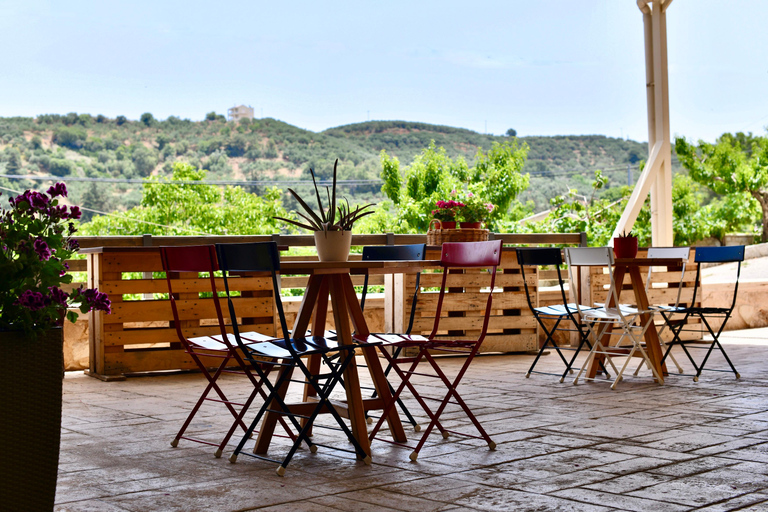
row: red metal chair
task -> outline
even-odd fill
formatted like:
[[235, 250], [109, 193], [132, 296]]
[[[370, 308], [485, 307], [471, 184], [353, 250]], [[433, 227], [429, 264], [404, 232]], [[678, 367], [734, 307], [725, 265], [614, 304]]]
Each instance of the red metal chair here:
[[[174, 323], [179, 340], [208, 382], [206, 387], [171, 444], [175, 448], [181, 439], [218, 447], [214, 454], [218, 458], [238, 426], [245, 432], [248, 428], [243, 421], [243, 417], [257, 395], [266, 398], [262, 383], [253, 373], [251, 365], [244, 361], [235, 344], [233, 335], [228, 333], [223, 317], [214, 274], [218, 269], [215, 247], [211, 245], [160, 247], [163, 269], [166, 274]], [[178, 290], [174, 291], [172, 274], [180, 272], [207, 273], [210, 286], [200, 291], [212, 292], [212, 301], [218, 323], [219, 334], [193, 337], [186, 337], [181, 326], [184, 319], [180, 312]], [[184, 435], [186, 430], [201, 407], [206, 402], [222, 403], [233, 417], [234, 421], [223, 439], [219, 443]], [[219, 385], [219, 377], [224, 373], [234, 373], [243, 374], [253, 383], [253, 390], [244, 402], [234, 402], [229, 399]], [[274, 338], [254, 332], [240, 334], [249, 343], [258, 343]], [[264, 372], [269, 373], [271, 364], [264, 362]], [[293, 437], [284, 421], [283, 428]], [[218, 365], [211, 368], [212, 362]]]
[[[373, 440], [405, 388], [409, 390], [431, 420], [410, 456], [411, 460], [416, 461], [419, 453], [433, 429], [437, 428], [445, 439], [451, 433], [484, 440], [492, 451], [496, 446], [457, 391], [458, 386], [478, 351], [487, 333], [491, 310], [497, 268], [500, 263], [502, 248], [500, 240], [485, 242], [462, 242], [446, 243], [442, 245], [441, 263], [443, 274], [432, 331], [426, 340], [416, 336], [399, 335], [397, 340], [382, 337], [383, 347], [391, 347], [395, 349], [418, 350], [416, 356], [394, 357], [386, 350], [380, 350], [401, 380], [390, 403], [368, 437]], [[453, 269], [486, 267], [488, 271], [488, 289], [487, 296], [482, 327], [477, 339], [451, 339], [437, 338], [440, 330], [441, 313], [446, 292], [449, 288], [450, 275]], [[440, 416], [449, 404], [459, 405], [480, 434], [479, 436], [448, 430], [440, 423]], [[414, 374], [439, 379], [446, 387], [445, 395], [438, 399], [421, 395], [410, 380]], [[466, 355], [464, 363], [452, 379], [447, 376], [433, 354]], [[417, 368], [421, 362], [427, 362], [435, 373], [416, 373]], [[439, 405], [434, 411], [425, 402], [430, 399], [439, 401]], [[405, 446], [401, 444], [382, 438], [382, 440]]]

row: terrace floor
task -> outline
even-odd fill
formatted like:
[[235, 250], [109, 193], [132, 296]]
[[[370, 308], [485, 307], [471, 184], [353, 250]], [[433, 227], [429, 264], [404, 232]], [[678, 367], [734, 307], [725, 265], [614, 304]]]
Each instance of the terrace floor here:
[[[481, 442], [453, 436], [447, 440], [433, 435], [416, 463], [409, 460], [409, 450], [373, 441], [373, 464], [369, 466], [322, 447], [315, 455], [300, 449], [282, 479], [274, 473], [277, 465], [242, 456], [232, 465], [227, 458], [234, 445], [219, 460], [213, 457], [214, 448], [182, 440], [176, 449], [168, 445], [205, 384], [199, 373], [131, 378], [123, 382], [105, 383], [78, 373], [67, 374], [64, 384], [64, 414], [56, 511], [239, 511], [393, 511], [516, 510], [609, 511], [768, 510], [768, 328], [726, 333], [726, 348], [742, 376], [738, 381], [729, 373], [706, 372], [697, 384], [689, 377], [669, 376], [664, 387], [653, 383], [646, 370], [638, 378], [628, 377], [612, 392], [605, 383], [560, 384], [556, 377], [541, 375], [523, 378], [532, 355], [481, 356], [475, 360], [460, 389], [499, 447], [492, 452]], [[229, 426], [229, 415], [213, 405], [206, 406], [191, 427], [200, 435], [215, 438]], [[226, 389], [247, 392], [246, 380], [232, 375], [225, 380]], [[464, 416], [451, 410], [444, 416], [447, 426], [467, 427]], [[318, 429], [315, 440], [334, 438], [344, 444], [339, 437]], [[548, 356], [540, 364], [558, 369], [554, 355]], [[446, 361], [447, 366], [458, 367], [459, 360]]]

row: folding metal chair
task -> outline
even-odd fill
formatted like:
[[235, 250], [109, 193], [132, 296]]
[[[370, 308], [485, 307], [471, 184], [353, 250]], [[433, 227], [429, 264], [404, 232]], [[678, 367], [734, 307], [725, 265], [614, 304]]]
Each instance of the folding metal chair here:
[[[313, 443], [309, 436], [311, 429], [322, 427], [314, 423], [320, 411], [329, 412], [338, 424], [337, 430], [342, 431], [353, 446], [354, 450], [328, 446], [327, 447], [355, 454], [368, 465], [371, 461], [358, 442], [330, 399], [332, 392], [341, 381], [343, 372], [354, 358], [357, 345], [342, 345], [319, 336], [290, 337], [281, 298], [277, 275], [280, 269], [279, 255], [276, 243], [271, 242], [237, 244], [216, 244], [219, 266], [224, 273], [224, 283], [235, 339], [248, 361], [252, 363], [268, 390], [268, 396], [229, 460], [234, 463], [240, 453], [259, 459], [279, 463], [277, 474], [282, 476], [300, 444], [304, 441], [314, 453], [320, 444]], [[247, 344], [239, 332], [236, 312], [230, 290], [233, 273], [265, 272], [271, 275], [273, 298], [284, 337], [257, 344]], [[285, 457], [280, 461], [256, 453], [243, 452], [243, 448], [259, 422], [267, 412], [287, 418], [298, 433]], [[311, 386], [316, 395], [315, 405], [308, 414], [293, 413], [284, 400], [284, 395], [291, 381]], [[257, 364], [263, 358], [272, 358], [280, 369], [276, 382], [272, 384]], [[312, 373], [303, 358], [318, 355], [327, 366], [326, 373]], [[296, 380], [292, 379], [292, 372], [298, 368], [304, 378]], [[337, 363], [331, 363], [330, 356], [338, 355]]]
[[[426, 244], [413, 244], [409, 245], [387, 246], [364, 246], [362, 252], [362, 260], [378, 260], [391, 261], [424, 260], [426, 255]], [[416, 273], [415, 291], [411, 299], [411, 309], [408, 327], [403, 334], [385, 333], [372, 333], [364, 339], [359, 336], [355, 336], [356, 340], [363, 343], [368, 343], [372, 341], [377, 344], [388, 343], [395, 341], [401, 341], [403, 336], [410, 336], [414, 320], [420, 287], [420, 281], [421, 273]], [[398, 398], [396, 401], [400, 409], [416, 432], [420, 431], [421, 427], [412, 415], [402, 400]], [[369, 273], [366, 272], [360, 302], [361, 310], [364, 310], [368, 290], [369, 278]], [[396, 359], [400, 355], [402, 348], [395, 347], [391, 356]], [[389, 375], [392, 369], [391, 364], [387, 364], [384, 373], [385, 378]], [[376, 398], [378, 393], [373, 388], [360, 386], [364, 389], [373, 389], [371, 398]], [[373, 418], [366, 412], [366, 420], [371, 423]], [[390, 383], [390, 392], [394, 393], [394, 389]], [[425, 337], [416, 336], [412, 338], [420, 338], [426, 341]], [[358, 367], [366, 366], [359, 363]]]
[[[659, 383], [663, 383], [663, 379], [652, 363], [643, 345], [643, 336], [653, 321], [653, 310], [644, 311], [628, 306], [619, 305], [617, 286], [613, 276], [613, 253], [611, 247], [582, 248], [565, 248], [566, 260], [572, 282], [574, 281], [573, 270], [581, 266], [599, 266], [608, 268], [610, 284], [606, 306], [583, 310], [575, 303], [580, 316], [589, 326], [595, 337], [592, 348], [584, 364], [572, 383], [576, 384], [584, 371], [598, 354], [603, 356], [615, 370], [616, 368], [612, 360], [615, 357], [627, 357], [610, 387], [615, 389], [632, 357], [638, 352], [652, 372], [654, 377]], [[618, 335], [617, 343], [605, 345], [602, 340], [603, 335]], [[620, 326], [620, 331], [616, 332], [611, 329], [615, 326]], [[630, 343], [629, 347], [621, 344], [627, 339]], [[647, 315], [647, 320], [643, 321], [642, 315]], [[611, 302], [617, 306], [608, 306]], [[594, 380], [588, 377], [584, 380]]]
[[[214, 273], [218, 269], [214, 245], [200, 245], [198, 246], [177, 246], [160, 248], [163, 269], [166, 275], [174, 323], [179, 340], [208, 382], [206, 387], [170, 445], [177, 447], [180, 439], [216, 446], [215, 456], [220, 457], [223, 449], [238, 426], [244, 431], [248, 430], [242, 419], [257, 394], [267, 397], [262, 388], [262, 382], [253, 375], [251, 364], [244, 361], [232, 341], [232, 335], [228, 333], [222, 314]], [[179, 290], [174, 291], [172, 274], [181, 272], [198, 273], [207, 273], [209, 285], [192, 292], [198, 301], [200, 291], [212, 292], [211, 300], [218, 323], [219, 334], [191, 337], [185, 335], [182, 328], [182, 316], [179, 310], [179, 303], [187, 299], [179, 299]], [[192, 437], [185, 436], [185, 432], [202, 405], [207, 402], [222, 403], [234, 418], [232, 425], [222, 440], [218, 443]], [[219, 377], [224, 373], [243, 373], [255, 387], [244, 402], [234, 402], [229, 400], [219, 385]], [[270, 338], [253, 332], [243, 334], [243, 343], [256, 343]], [[212, 372], [202, 359], [209, 362], [219, 360], [215, 368]], [[263, 371], [265, 375], [270, 371], [266, 366]], [[209, 396], [213, 390], [214, 397]], [[234, 362], [237, 366], [231, 367]]]
[[[687, 246], [683, 247], [654, 247], [648, 248], [646, 258], [671, 258], [683, 260], [680, 271], [680, 279], [677, 285], [677, 292], [674, 304], [654, 304], [650, 306], [654, 310], [659, 313], [663, 311], [671, 312], [676, 311], [680, 304], [681, 296], [685, 275], [685, 269], [690, 253], [690, 247]], [[670, 326], [665, 319], [658, 333], [660, 346], [665, 353], [667, 350], [667, 346], [663, 340], [662, 335], [665, 329]], [[645, 286], [647, 295], [652, 286], [653, 267], [649, 267]], [[669, 353], [669, 358], [675, 365], [680, 374], [685, 372], [671, 353]], [[634, 373], [635, 377], [645, 363], [640, 363]]]
[[[382, 344], [381, 351], [401, 380], [392, 398], [398, 399], [405, 388], [409, 390], [431, 420], [409, 457], [416, 462], [419, 453], [433, 429], [437, 428], [446, 439], [450, 433], [484, 440], [492, 451], [496, 446], [458, 392], [457, 388], [486, 336], [489, 322], [497, 267], [500, 263], [502, 247], [500, 240], [485, 242], [464, 242], [446, 243], [442, 244], [441, 265], [443, 269], [442, 282], [437, 302], [434, 325], [431, 334], [425, 339], [400, 334], [398, 341]], [[440, 330], [441, 313], [446, 293], [449, 289], [449, 273], [462, 268], [485, 268], [488, 272], [488, 291], [473, 294], [473, 299], [482, 300], [487, 295], [482, 326], [478, 338], [470, 340], [437, 338]], [[478, 431], [479, 436], [448, 430], [440, 423], [440, 416], [449, 404], [459, 405]], [[439, 399], [421, 395], [410, 380], [414, 374], [439, 379], [447, 389], [445, 395]], [[432, 352], [440, 354], [465, 355], [466, 359], [452, 380], [444, 373]], [[395, 403], [394, 399], [387, 406], [368, 437], [373, 441]], [[387, 345], [393, 348], [414, 349], [418, 351], [416, 355], [396, 358], [383, 348]], [[435, 373], [416, 373], [417, 368], [421, 362], [427, 362]], [[426, 399], [437, 400], [439, 404], [436, 410], [429, 409]], [[400, 443], [381, 439], [398, 445], [407, 446]]]
[[[696, 371], [693, 379], [696, 383], [703, 370], [725, 372], [732, 371], [738, 380], [741, 376], [735, 368], [719, 340], [721, 334], [735, 307], [738, 290], [741, 263], [744, 259], [745, 246], [724, 246], [722, 247], [696, 247], [694, 260], [697, 265], [696, 277], [691, 305], [686, 307], [666, 308], [659, 311], [673, 334], [674, 339], [668, 343], [662, 362], [669, 356], [673, 346], [679, 345], [683, 350]], [[714, 307], [694, 306], [699, 289], [702, 263], [737, 263], [731, 304], [727, 307]], [[691, 329], [685, 329], [688, 319], [693, 317], [700, 319], [712, 337], [712, 343], [708, 345], [702, 345], [696, 340], [681, 340], [680, 334]], [[705, 368], [710, 356], [715, 348], [719, 349], [731, 369], [719, 369]], [[688, 348], [708, 349], [700, 365], [697, 365]], [[722, 322], [716, 330], [712, 328], [711, 320], [718, 320]]]
[[[546, 337], [526, 375], [528, 379], [532, 373], [560, 376], [560, 382], [564, 381], [566, 375], [574, 371], [573, 365], [582, 348], [586, 345], [588, 350], [593, 348], [588, 338], [589, 330], [577, 316], [579, 310], [575, 303], [569, 303], [567, 299], [560, 267], [563, 263], [561, 249], [557, 248], [516, 248], [517, 258], [520, 267], [527, 301], [530, 309]], [[541, 267], [552, 266], [556, 269], [560, 293], [563, 303], [544, 306], [534, 305], [532, 300], [533, 292], [530, 288], [526, 276], [526, 267]], [[553, 348], [566, 368], [562, 374], [535, 370], [536, 364], [548, 348]], [[578, 333], [579, 342], [576, 347], [558, 345], [554, 338], [556, 331]], [[563, 351], [572, 351], [573, 355], [567, 360]], [[592, 308], [580, 304], [580, 310], [587, 310]], [[554, 322], [550, 329], [545, 322]], [[610, 377], [607, 371], [603, 368], [605, 375]], [[561, 326], [561, 322], [565, 322], [565, 326]]]

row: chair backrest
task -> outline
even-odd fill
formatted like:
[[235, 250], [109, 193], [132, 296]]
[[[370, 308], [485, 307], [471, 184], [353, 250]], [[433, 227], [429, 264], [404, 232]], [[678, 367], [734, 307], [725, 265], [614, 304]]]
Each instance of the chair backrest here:
[[704, 262], [713, 263], [740, 262], [744, 260], [745, 250], [745, 246], [741, 245], [742, 246], [727, 246], [697, 247], [695, 251], [695, 262], [700, 263]]
[[421, 244], [399, 245], [392, 245], [386, 246], [382, 245], [374, 246], [367, 246], [363, 247], [362, 256], [362, 260], [399, 260], [403, 261], [412, 260], [425, 260], [426, 244]]
[[[678, 284], [678, 288], [677, 297], [673, 307], [677, 307], [680, 303], [681, 294], [683, 287], [683, 283], [685, 276], [685, 269], [690, 253], [690, 247], [686, 246], [684, 247], [652, 247], [648, 248], [647, 255], [648, 258], [670, 258], [682, 260], [680, 280]], [[646, 295], [651, 287], [651, 279], [653, 268], [649, 267], [645, 285]]]
[[489, 267], [493, 266], [494, 270], [500, 264], [501, 252], [502, 251], [501, 240], [493, 240], [495, 241], [475, 242], [447, 242], [442, 244], [441, 265], [445, 267]]
[[528, 303], [530, 310], [534, 311], [536, 306], [533, 304], [525, 275], [525, 266], [554, 266], [557, 272], [560, 291], [563, 304], [568, 304], [560, 268], [563, 262], [561, 249], [557, 248], [516, 248], [517, 259], [521, 269], [521, 274]]
[[566, 262], [569, 266], [607, 266], [612, 267], [614, 262], [613, 250], [609, 247], [580, 247], [576, 248], [565, 248]]
[[[397, 261], [418, 260], [424, 260], [426, 256], [426, 243], [417, 244], [390, 246], [367, 246], [363, 247], [362, 256], [362, 260], [393, 260]], [[411, 312], [408, 326], [405, 333], [410, 334], [414, 321], [420, 287], [420, 280], [421, 274], [417, 272], [416, 276], [415, 291], [411, 301]], [[369, 274], [366, 272], [364, 280], [363, 288], [360, 302], [361, 310], [364, 310], [368, 289]]]
[[737, 265], [732, 302], [730, 309], [732, 310], [735, 306], [738, 290], [741, 264], [745, 256], [745, 246], [742, 245], [738, 246], [726, 246], [696, 247], [694, 260], [697, 264], [697, 270], [696, 281], [694, 289], [694, 303], [701, 275], [701, 263], [727, 263], [736, 262]]
[[216, 244], [216, 251], [218, 256], [221, 269], [230, 272], [264, 272], [279, 271], [280, 267], [279, 256], [279, 251], [275, 242], [255, 242], [253, 243], [223, 244]]
[[216, 288], [214, 272], [219, 270], [214, 245], [198, 245], [196, 246], [166, 246], [160, 247], [161, 260], [163, 269], [166, 274], [166, 279], [169, 291], [170, 302], [174, 319], [174, 323], [179, 339], [186, 346], [187, 341], [180, 327], [181, 323], [172, 284], [171, 273], [180, 272], [209, 272], [209, 279], [212, 295], [212, 300], [214, 304], [221, 333], [224, 343], [229, 344], [226, 334], [226, 329]]
[[500, 265], [502, 249], [501, 240], [480, 242], [447, 242], [442, 244], [441, 264], [444, 268], [441, 287], [439, 293], [434, 326], [429, 338], [434, 339], [439, 329], [442, 306], [447, 287], [447, 279], [450, 268], [467, 268], [486, 267], [490, 274], [490, 280], [483, 324], [480, 333], [473, 349], [473, 353], [478, 350], [486, 335], [489, 322], [497, 267]]
[[[284, 336], [287, 341], [290, 336], [280, 295], [280, 287], [277, 276], [280, 266], [278, 246], [275, 242], [269, 242], [262, 242], [231, 244], [216, 244], [216, 252], [218, 256], [219, 266], [223, 273], [226, 294], [234, 333], [238, 344], [245, 350], [244, 344], [240, 338], [237, 322], [237, 317], [231, 297], [229, 285], [229, 273], [234, 272], [269, 272], [271, 276], [274, 300]], [[286, 343], [286, 347], [293, 353], [294, 349], [290, 343]]]
[[[566, 264], [567, 262], [571, 282], [576, 282], [573, 273], [574, 267], [585, 266], [601, 266], [607, 268], [610, 281], [608, 296], [606, 300], [606, 306], [610, 303], [612, 298], [615, 305], [619, 304], [613, 272], [614, 258], [612, 247], [578, 247], [576, 248], [565, 248]], [[576, 301], [577, 309], [581, 314], [580, 301]], [[624, 320], [621, 308], [617, 308], [620, 316]], [[591, 302], [596, 302], [593, 296]]]

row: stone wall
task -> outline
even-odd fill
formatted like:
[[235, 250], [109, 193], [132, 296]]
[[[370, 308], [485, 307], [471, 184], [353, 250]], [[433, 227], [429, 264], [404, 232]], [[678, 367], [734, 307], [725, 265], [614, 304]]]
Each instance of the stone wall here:
[[[762, 280], [744, 280], [739, 283], [736, 305], [732, 316], [726, 325], [725, 330], [737, 330], [764, 327], [768, 326], [768, 281]], [[733, 283], [709, 283], [705, 282], [703, 286], [703, 305], [713, 307], [729, 307], [732, 299]]]

